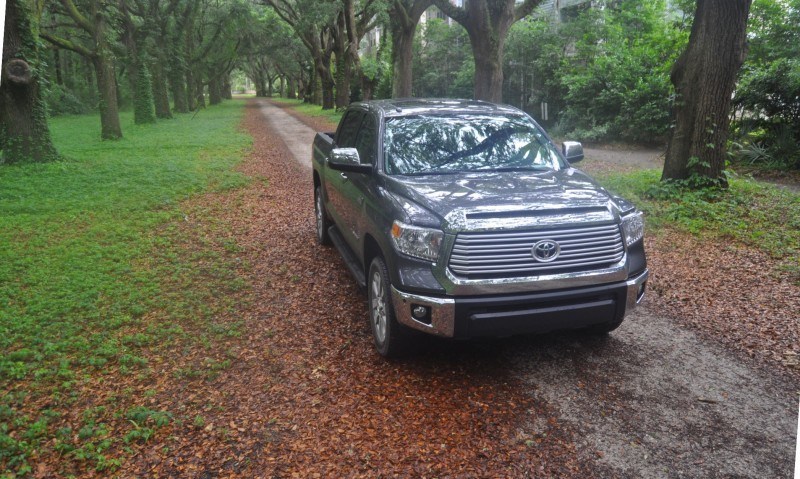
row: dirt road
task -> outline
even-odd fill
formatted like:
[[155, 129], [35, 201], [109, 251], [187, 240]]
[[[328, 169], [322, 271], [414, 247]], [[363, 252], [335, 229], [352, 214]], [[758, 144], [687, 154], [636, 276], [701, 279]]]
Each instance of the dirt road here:
[[[461, 345], [431, 343], [430, 348], [443, 347], [459, 356], [475, 348], [500, 363], [514, 383], [535, 401], [544, 401], [573, 432], [577, 453], [622, 477], [789, 477], [793, 466], [799, 385], [757, 369], [717, 346], [703, 341], [645, 307], [630, 317], [619, 330], [606, 339], [589, 338], [575, 334], [563, 334]], [[292, 151], [306, 149], [314, 132], [290, 124], [296, 120], [279, 108], [262, 102], [261, 112]], [[532, 439], [542, 434], [547, 425], [534, 420], [516, 426]], [[602, 156], [602, 151], [587, 150], [588, 157]], [[652, 163], [657, 164], [657, 155], [647, 155]], [[438, 354], [422, 361], [439, 361]], [[306, 164], [307, 157], [296, 158], [300, 164]]]

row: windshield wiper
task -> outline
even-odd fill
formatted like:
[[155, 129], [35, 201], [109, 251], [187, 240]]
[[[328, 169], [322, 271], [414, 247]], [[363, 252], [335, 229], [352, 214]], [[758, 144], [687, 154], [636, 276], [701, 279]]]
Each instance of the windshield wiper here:
[[494, 132], [488, 136], [480, 143], [468, 149], [455, 152], [450, 155], [437, 165], [439, 167], [448, 165], [466, 157], [472, 156], [485, 151], [494, 146], [501, 139], [506, 140], [514, 134], [525, 130], [521, 128], [505, 128]]
[[482, 168], [474, 171], [501, 172], [526, 171], [550, 171], [552, 168], [545, 166], [501, 166], [503, 167], [498, 167]]

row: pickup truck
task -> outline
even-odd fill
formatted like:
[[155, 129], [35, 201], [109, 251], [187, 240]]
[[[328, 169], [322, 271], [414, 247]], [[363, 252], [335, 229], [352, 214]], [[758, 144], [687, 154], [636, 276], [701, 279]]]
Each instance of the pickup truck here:
[[388, 357], [404, 353], [412, 343], [416, 330], [449, 339], [545, 332], [564, 329], [584, 329], [600, 335], [615, 330], [643, 298], [648, 276], [643, 240], [644, 216], [631, 203], [606, 191], [573, 165], [583, 158], [583, 148], [579, 142], [563, 142], [561, 152], [534, 119], [516, 108], [477, 101], [404, 99], [351, 103], [334, 133], [317, 133], [313, 144], [312, 159], [317, 241], [323, 245], [334, 244], [360, 286], [366, 288], [371, 328], [377, 352]]

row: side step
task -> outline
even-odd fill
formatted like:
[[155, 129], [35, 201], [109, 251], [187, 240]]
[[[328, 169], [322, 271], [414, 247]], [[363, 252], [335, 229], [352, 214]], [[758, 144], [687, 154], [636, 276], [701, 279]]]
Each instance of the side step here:
[[328, 229], [328, 233], [334, 245], [340, 253], [340, 254], [351, 273], [357, 282], [360, 288], [366, 289], [366, 279], [365, 274], [358, 260], [355, 255], [346, 243], [344, 239], [334, 224]]

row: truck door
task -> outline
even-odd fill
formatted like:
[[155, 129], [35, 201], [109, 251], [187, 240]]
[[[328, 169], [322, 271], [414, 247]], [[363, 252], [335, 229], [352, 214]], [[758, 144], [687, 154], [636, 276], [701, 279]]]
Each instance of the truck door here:
[[[344, 190], [351, 186], [349, 177], [350, 173], [342, 172], [325, 167], [324, 179], [327, 196], [327, 208], [329, 213], [342, 234], [349, 243], [351, 234], [346, 231], [350, 226], [346, 220], [348, 207]], [[351, 110], [346, 113], [336, 134], [334, 148], [354, 147], [359, 128], [364, 116], [363, 111]]]
[[[374, 202], [375, 176], [366, 174], [352, 173], [349, 177], [351, 185], [345, 192], [348, 196], [347, 203], [350, 208], [347, 212], [345, 220], [352, 233], [353, 247], [356, 252], [362, 251], [361, 244], [367, 225], [368, 210]], [[355, 142], [355, 147], [358, 151], [360, 159], [362, 164], [375, 165], [377, 150], [377, 121], [371, 114], [365, 114]]]

